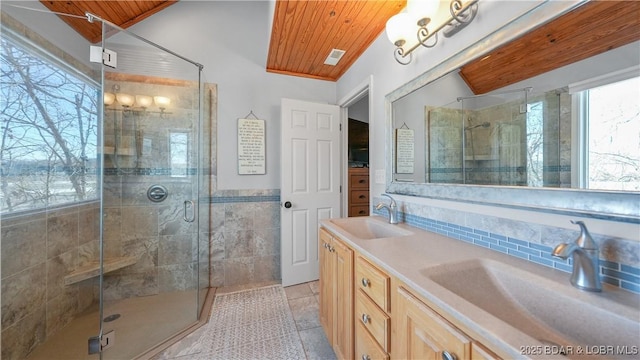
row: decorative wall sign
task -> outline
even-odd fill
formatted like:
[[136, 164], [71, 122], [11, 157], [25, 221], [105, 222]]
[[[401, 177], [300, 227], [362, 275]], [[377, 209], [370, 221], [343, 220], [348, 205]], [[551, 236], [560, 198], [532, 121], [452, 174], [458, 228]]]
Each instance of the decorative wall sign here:
[[406, 128], [400, 128], [396, 130], [396, 173], [401, 174], [414, 174], [414, 130]]
[[258, 175], [266, 173], [265, 127], [265, 121], [258, 119], [238, 119], [238, 174], [243, 175]]

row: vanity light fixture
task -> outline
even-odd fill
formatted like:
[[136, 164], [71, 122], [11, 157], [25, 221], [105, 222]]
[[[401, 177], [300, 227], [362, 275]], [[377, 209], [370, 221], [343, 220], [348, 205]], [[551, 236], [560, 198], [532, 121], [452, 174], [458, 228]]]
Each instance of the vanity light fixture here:
[[394, 57], [399, 64], [406, 65], [412, 61], [412, 52], [421, 45], [428, 48], [434, 47], [438, 41], [438, 31], [443, 30], [444, 37], [451, 37], [469, 24], [477, 14], [479, 0], [470, 0], [466, 2], [459, 0], [449, 0], [449, 14], [440, 21], [436, 18], [440, 4], [440, 0], [408, 0], [405, 12], [394, 15], [386, 22], [386, 30], [389, 40], [397, 47], [394, 51]]

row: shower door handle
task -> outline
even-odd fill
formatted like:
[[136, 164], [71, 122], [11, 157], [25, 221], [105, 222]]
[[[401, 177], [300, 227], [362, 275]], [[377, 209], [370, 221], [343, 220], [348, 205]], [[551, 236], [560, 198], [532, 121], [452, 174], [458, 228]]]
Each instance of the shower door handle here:
[[[185, 222], [194, 222], [195, 220], [195, 202], [192, 200], [185, 200], [183, 204], [184, 205], [183, 212], [183, 218]], [[190, 219], [187, 215], [189, 206], [192, 210], [191, 213], [191, 217]]]

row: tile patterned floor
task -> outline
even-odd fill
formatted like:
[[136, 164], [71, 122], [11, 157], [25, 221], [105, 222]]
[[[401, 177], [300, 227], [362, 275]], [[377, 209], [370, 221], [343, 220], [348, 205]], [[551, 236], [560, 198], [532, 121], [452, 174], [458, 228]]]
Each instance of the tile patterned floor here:
[[[315, 281], [288, 287], [285, 287], [285, 291], [306, 356], [306, 360], [330, 360], [337, 359], [321, 327], [319, 320], [318, 285], [318, 281]], [[191, 356], [177, 354], [186, 354], [184, 350], [192, 347], [198, 340], [207, 327], [203, 326], [156, 357], [157, 360], [188, 360]], [[271, 285], [274, 283], [262, 283], [245, 286], [220, 288], [216, 292], [221, 293], [233, 292], [250, 288]]]

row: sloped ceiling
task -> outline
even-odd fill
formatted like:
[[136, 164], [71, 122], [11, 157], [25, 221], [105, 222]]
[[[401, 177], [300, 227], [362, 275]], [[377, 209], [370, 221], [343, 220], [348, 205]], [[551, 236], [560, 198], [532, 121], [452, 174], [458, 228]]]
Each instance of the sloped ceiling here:
[[[270, 72], [335, 81], [343, 74], [383, 31], [387, 20], [405, 7], [406, 1], [387, 0], [365, 1], [312, 1], [276, 0], [271, 37], [266, 68]], [[340, 61], [334, 66], [323, 64], [333, 49], [346, 50]]]
[[[91, 13], [99, 17], [109, 21], [125, 29], [164, 9], [169, 6], [177, 2], [177, 0], [146, 1], [52, 1], [41, 0], [42, 4], [52, 11], [66, 14], [70, 14], [84, 17], [86, 12]], [[87, 19], [58, 15], [62, 20], [68, 24], [91, 43], [96, 43], [102, 40], [101, 26], [98, 22], [90, 23]]]
[[640, 40], [640, 1], [591, 1], [564, 15], [489, 53], [463, 66], [460, 71], [460, 75], [475, 94], [483, 94], [521, 81], [630, 43]]

